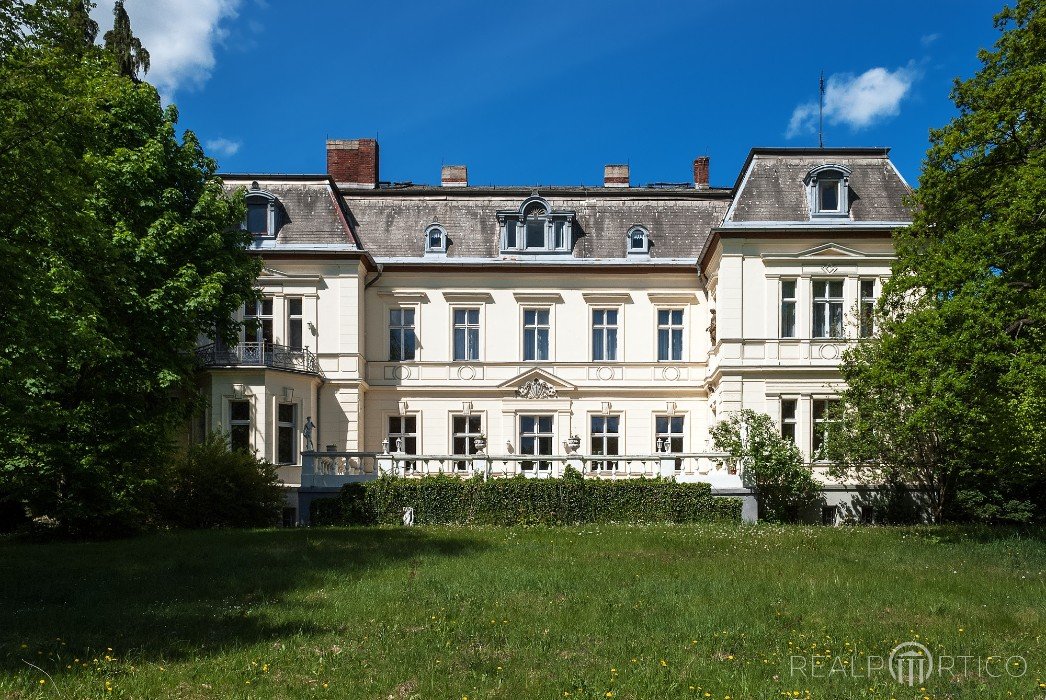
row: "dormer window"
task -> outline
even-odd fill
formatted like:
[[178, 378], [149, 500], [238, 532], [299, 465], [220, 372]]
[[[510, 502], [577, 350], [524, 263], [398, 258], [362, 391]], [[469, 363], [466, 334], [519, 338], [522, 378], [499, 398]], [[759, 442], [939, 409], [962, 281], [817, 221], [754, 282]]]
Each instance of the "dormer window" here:
[[447, 236], [446, 231], [440, 224], [433, 224], [426, 228], [425, 235], [425, 253], [446, 253], [447, 249]]
[[827, 164], [814, 169], [809, 172], [804, 180], [807, 187], [811, 218], [830, 217], [847, 217], [849, 212], [849, 185], [850, 169], [843, 165]]
[[523, 202], [517, 211], [502, 211], [497, 214], [501, 230], [501, 252], [548, 253], [569, 253], [572, 247], [572, 225], [574, 217], [574, 211], [553, 211], [546, 200], [537, 196], [532, 196]]
[[257, 237], [275, 237], [277, 232], [278, 218], [278, 209], [276, 197], [270, 193], [259, 188], [258, 183], [254, 182], [246, 194], [247, 217], [240, 227]]
[[637, 225], [631, 228], [628, 232], [627, 243], [627, 251], [629, 255], [640, 255], [649, 253], [649, 233], [645, 227]]

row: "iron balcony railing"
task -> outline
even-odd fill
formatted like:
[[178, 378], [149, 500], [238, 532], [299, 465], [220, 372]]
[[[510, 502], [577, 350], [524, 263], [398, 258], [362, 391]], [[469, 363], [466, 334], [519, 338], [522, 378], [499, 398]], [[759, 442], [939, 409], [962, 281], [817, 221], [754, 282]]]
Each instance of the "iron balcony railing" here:
[[216, 343], [212, 343], [197, 349], [197, 356], [203, 366], [214, 367], [247, 366], [266, 367], [313, 374], [319, 374], [319, 367], [316, 355], [307, 349], [267, 343], [245, 342], [230, 347]]

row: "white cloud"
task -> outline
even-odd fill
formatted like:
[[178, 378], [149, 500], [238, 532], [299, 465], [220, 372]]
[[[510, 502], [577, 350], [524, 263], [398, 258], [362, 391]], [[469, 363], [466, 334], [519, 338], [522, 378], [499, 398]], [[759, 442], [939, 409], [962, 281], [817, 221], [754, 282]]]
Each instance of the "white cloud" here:
[[[132, 30], [150, 53], [152, 67], [144, 79], [154, 84], [168, 102], [177, 89], [200, 87], [208, 79], [215, 64], [214, 46], [223, 40], [226, 33], [221, 24], [223, 20], [236, 16], [241, 0], [127, 0], [125, 6], [131, 21]], [[91, 14], [100, 25], [99, 40], [112, 26], [114, 0], [98, 0], [98, 4]]]
[[240, 141], [236, 141], [221, 137], [205, 141], [205, 148], [209, 155], [231, 156], [236, 154], [242, 145]]
[[[824, 118], [830, 124], [845, 124], [855, 130], [868, 127], [880, 120], [899, 114], [901, 101], [909, 92], [918, 75], [913, 62], [892, 72], [882, 67], [872, 68], [859, 75], [847, 74], [834, 74], [827, 79], [824, 100]], [[786, 133], [786, 139], [815, 132], [819, 104], [814, 101], [798, 105], [793, 112]]]
[[925, 35], [921, 37], [920, 41], [923, 47], [927, 48], [934, 43], [941, 37], [941, 33], [930, 33], [932, 34]]

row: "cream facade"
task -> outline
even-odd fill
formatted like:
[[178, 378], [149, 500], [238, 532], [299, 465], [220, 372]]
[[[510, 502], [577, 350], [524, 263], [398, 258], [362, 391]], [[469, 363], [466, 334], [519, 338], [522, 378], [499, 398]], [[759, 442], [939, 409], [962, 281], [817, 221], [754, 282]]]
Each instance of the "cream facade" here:
[[[909, 190], [883, 149], [754, 149], [733, 187], [710, 187], [707, 158], [694, 160], [694, 182], [632, 187], [626, 166], [607, 166], [604, 187], [473, 188], [463, 167], [448, 166], [438, 187], [379, 181], [377, 143], [363, 140], [328, 143], [328, 174], [315, 176], [225, 176], [227, 186], [247, 188], [249, 226], [266, 270], [258, 283], [264, 301], [243, 310], [247, 328], [238, 347], [201, 347], [210, 406], [196, 430], [227, 429], [235, 441], [279, 464], [286, 483], [300, 494], [357, 478], [371, 478], [393, 454], [400, 468], [467, 473], [500, 459], [514, 470], [540, 478], [569, 463], [603, 479], [669, 472], [675, 478], [709, 481], [721, 489], [742, 488], [740, 477], [713, 459], [708, 430], [728, 413], [747, 407], [771, 414], [813, 461], [825, 406], [839, 391], [838, 359], [848, 345], [873, 332], [863, 312], [878, 294], [893, 257], [890, 231], [910, 220], [902, 200]], [[853, 497], [853, 489], [826, 481], [826, 507], [834, 514]]]

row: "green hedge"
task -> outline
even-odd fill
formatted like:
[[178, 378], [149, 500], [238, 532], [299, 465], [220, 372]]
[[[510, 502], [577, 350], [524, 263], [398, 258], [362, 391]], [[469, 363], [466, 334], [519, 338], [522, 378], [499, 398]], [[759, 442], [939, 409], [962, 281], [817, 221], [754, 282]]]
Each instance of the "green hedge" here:
[[722, 520], [741, 521], [741, 500], [712, 496], [710, 485], [701, 483], [676, 483], [668, 480], [642, 479], [619, 481], [585, 480], [576, 475], [558, 479], [536, 479], [520, 477], [483, 481], [481, 477], [463, 479], [452, 476], [434, 476], [415, 479], [384, 477], [372, 482], [344, 485], [339, 498], [313, 501], [310, 516], [313, 525], [336, 525], [400, 524], [404, 507], [413, 507], [416, 524], [486, 524], [490, 525], [603, 523], [610, 522], [645, 523], [686, 523]]

